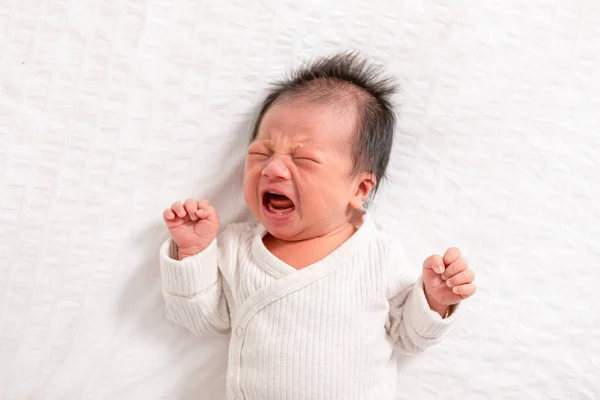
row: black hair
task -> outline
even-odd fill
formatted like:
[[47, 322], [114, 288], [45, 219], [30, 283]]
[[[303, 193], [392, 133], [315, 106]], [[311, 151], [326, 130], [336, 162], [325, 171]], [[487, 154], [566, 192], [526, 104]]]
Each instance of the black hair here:
[[372, 172], [377, 182], [371, 194], [373, 197], [382, 181], [386, 176], [393, 140], [396, 118], [395, 110], [390, 98], [399, 89], [393, 77], [382, 76], [382, 66], [370, 62], [355, 52], [344, 52], [314, 60], [302, 66], [283, 79], [273, 83], [270, 91], [263, 103], [251, 135], [251, 142], [257, 137], [262, 120], [269, 109], [277, 102], [287, 98], [308, 95], [313, 100], [331, 103], [341, 102], [347, 106], [349, 102], [356, 108], [357, 120], [355, 138], [352, 147], [352, 154], [355, 172]]

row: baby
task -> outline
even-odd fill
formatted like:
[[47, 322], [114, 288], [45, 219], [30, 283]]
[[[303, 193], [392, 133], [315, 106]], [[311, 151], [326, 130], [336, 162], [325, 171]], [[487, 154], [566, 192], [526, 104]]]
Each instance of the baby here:
[[248, 400], [319, 399], [394, 399], [396, 390], [396, 364], [393, 349], [406, 353], [421, 351], [441, 338], [455, 318], [455, 305], [475, 293], [474, 274], [457, 248], [449, 248], [444, 256], [434, 255], [425, 260], [422, 274], [416, 282], [407, 281], [401, 244], [381, 231], [364, 208], [385, 176], [393, 140], [395, 113], [389, 98], [396, 88], [392, 80], [381, 77], [379, 70], [351, 52], [317, 60], [276, 85], [266, 99], [254, 127], [245, 163], [243, 196], [258, 222], [230, 224], [217, 236], [220, 221], [216, 210], [207, 200], [176, 202], [162, 214], [172, 237], [160, 249], [161, 272], [167, 317], [198, 335], [231, 333], [227, 377], [227, 398]]

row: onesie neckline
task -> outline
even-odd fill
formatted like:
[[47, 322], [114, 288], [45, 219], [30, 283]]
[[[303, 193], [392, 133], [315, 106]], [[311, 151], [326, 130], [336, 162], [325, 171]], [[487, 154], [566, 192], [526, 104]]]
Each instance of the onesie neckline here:
[[334, 263], [339, 265], [343, 264], [346, 260], [354, 255], [362, 249], [372, 235], [376, 228], [369, 214], [363, 211], [362, 214], [362, 221], [361, 225], [355, 224], [357, 230], [353, 235], [336, 249], [320, 260], [304, 268], [298, 270], [278, 258], [267, 249], [262, 240], [267, 233], [267, 231], [261, 223], [257, 225], [252, 243], [252, 252], [262, 268], [275, 277], [279, 278], [290, 274], [313, 269], [318, 268], [324, 264]]

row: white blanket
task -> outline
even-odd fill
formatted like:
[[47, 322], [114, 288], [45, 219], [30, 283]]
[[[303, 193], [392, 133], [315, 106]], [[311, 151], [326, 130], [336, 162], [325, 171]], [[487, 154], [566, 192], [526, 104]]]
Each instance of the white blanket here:
[[476, 273], [480, 292], [465, 305], [463, 316], [445, 340], [422, 355], [402, 360], [398, 381], [400, 399], [534, 399], [557, 398], [590, 399], [600, 394], [600, 332], [598, 314], [600, 238], [600, 53], [598, 45], [600, 10], [595, 0], [552, 1], [316, 1], [80, 0], [8, 0], [0, 3], [0, 399], [221, 399], [227, 338], [198, 339], [167, 322], [159, 289], [158, 247], [168, 234], [160, 219], [162, 210], [176, 199], [209, 197], [219, 210], [224, 224], [247, 217], [241, 192], [242, 162], [250, 124], [269, 81], [311, 56], [354, 48], [384, 63], [403, 85], [401, 119], [388, 182], [381, 190], [372, 209], [374, 218], [407, 244], [416, 275], [423, 259], [452, 245], [461, 246]]

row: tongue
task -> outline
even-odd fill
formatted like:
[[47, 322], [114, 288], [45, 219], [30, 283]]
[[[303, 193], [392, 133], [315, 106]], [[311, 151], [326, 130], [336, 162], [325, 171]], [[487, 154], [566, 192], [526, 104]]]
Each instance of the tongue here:
[[294, 207], [293, 203], [290, 199], [285, 196], [272, 194], [269, 200], [272, 207], [276, 209], [286, 209]]

